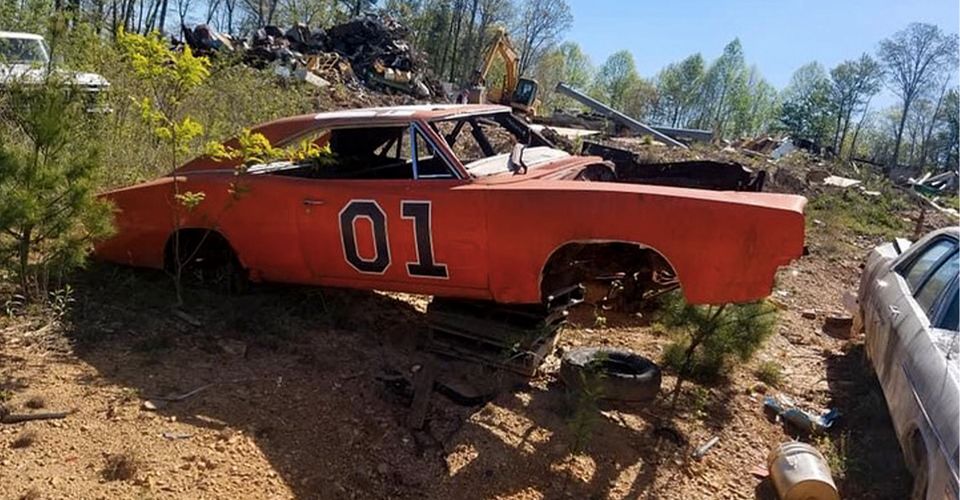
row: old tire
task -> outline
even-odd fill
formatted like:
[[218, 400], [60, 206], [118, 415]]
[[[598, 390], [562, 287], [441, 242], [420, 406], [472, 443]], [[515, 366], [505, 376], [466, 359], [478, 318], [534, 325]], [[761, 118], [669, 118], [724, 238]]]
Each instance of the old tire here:
[[659, 393], [661, 382], [661, 370], [655, 363], [648, 359], [626, 350], [592, 347], [572, 348], [564, 354], [561, 362], [560, 377], [567, 387], [574, 391], [586, 393], [600, 400], [642, 403], [653, 401]]

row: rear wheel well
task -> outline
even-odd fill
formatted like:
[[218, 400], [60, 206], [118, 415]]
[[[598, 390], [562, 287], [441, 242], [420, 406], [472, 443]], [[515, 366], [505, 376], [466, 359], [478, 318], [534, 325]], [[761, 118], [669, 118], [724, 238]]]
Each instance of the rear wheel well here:
[[178, 271], [177, 260], [181, 263], [180, 274], [186, 279], [206, 284], [224, 285], [226, 290], [237, 291], [239, 282], [246, 279], [246, 274], [235, 251], [226, 238], [219, 231], [203, 228], [180, 228], [168, 237], [164, 250], [164, 269], [174, 274]]
[[927, 453], [926, 444], [920, 429], [914, 429], [911, 433], [908, 443], [910, 447], [907, 454], [911, 471], [913, 478], [913, 485], [910, 500], [921, 500], [926, 498], [927, 494], [927, 483], [928, 479], [927, 466]]
[[574, 242], [565, 244], [553, 252], [544, 266], [541, 274], [540, 291], [542, 300], [546, 301], [558, 290], [562, 290], [574, 285], [600, 281], [609, 283], [618, 280], [628, 299], [641, 300], [680, 287], [676, 272], [667, 259], [657, 250], [637, 243], [613, 241], [614, 242]]

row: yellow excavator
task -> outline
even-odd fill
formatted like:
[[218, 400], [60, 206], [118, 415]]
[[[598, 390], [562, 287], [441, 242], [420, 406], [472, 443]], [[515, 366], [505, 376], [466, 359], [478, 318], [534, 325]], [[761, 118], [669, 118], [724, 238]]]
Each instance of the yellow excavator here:
[[[467, 91], [466, 99], [468, 103], [476, 104], [486, 102], [511, 106], [516, 113], [531, 116], [535, 115], [538, 102], [539, 83], [533, 79], [519, 77], [519, 68], [520, 58], [513, 46], [505, 29], [499, 28], [493, 43], [485, 56], [483, 66], [474, 72], [471, 79], [471, 86]], [[505, 74], [500, 85], [486, 88], [486, 79], [498, 55], [502, 58], [505, 68]]]

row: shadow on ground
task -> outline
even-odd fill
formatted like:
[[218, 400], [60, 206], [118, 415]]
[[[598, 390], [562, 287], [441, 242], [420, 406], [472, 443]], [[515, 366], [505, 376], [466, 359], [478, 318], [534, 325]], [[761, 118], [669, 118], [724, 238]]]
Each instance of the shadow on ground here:
[[[682, 480], [689, 449], [663, 437], [660, 405], [633, 412], [594, 412], [586, 432], [574, 424], [576, 411], [562, 387], [545, 380], [533, 384], [474, 365], [460, 366], [473, 380], [496, 381], [504, 391], [485, 406], [463, 407], [435, 394], [424, 431], [411, 431], [405, 424], [409, 409], [409, 391], [383, 384], [384, 374], [412, 379], [411, 369], [425, 360], [415, 346], [426, 328], [422, 307], [378, 293], [284, 287], [261, 287], [233, 298], [197, 289], [187, 292], [186, 317], [172, 313], [173, 290], [165, 275], [98, 264], [78, 277], [65, 325], [77, 356], [94, 367], [107, 382], [128, 387], [138, 395], [135, 404], [152, 397], [186, 393], [204, 386], [208, 388], [185, 400], [166, 404], [157, 413], [181, 423], [222, 432], [242, 430], [253, 439], [274, 470], [299, 498], [401, 497], [484, 498], [535, 489], [548, 497], [602, 498], [614, 493], [631, 497], [658, 498], [653, 485], [666, 462], [673, 481]], [[723, 394], [720, 390], [703, 403], [717, 425], [723, 426]], [[568, 453], [582, 440], [580, 453]], [[91, 387], [104, 382], [90, 379]]]
[[834, 471], [837, 484], [841, 498], [884, 499], [900, 499], [908, 497], [911, 478], [905, 467], [882, 391], [874, 372], [865, 355], [863, 343], [849, 344], [844, 354], [827, 356], [827, 377], [831, 396], [830, 407], [839, 409], [842, 415], [841, 428], [830, 437], [828, 455], [832, 468], [843, 471]]

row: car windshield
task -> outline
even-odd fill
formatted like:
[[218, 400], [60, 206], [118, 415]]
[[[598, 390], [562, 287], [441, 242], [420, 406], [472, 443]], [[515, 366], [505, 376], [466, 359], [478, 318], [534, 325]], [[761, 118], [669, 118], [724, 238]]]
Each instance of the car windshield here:
[[550, 144], [509, 112], [501, 112], [492, 114], [470, 115], [432, 122], [431, 126], [442, 136], [472, 176], [482, 177], [510, 172], [509, 160], [510, 154], [516, 144], [520, 143], [530, 146], [523, 154], [523, 162], [531, 170], [543, 165], [556, 158], [570, 156], [566, 153], [552, 148]]
[[0, 63], [13, 64], [34, 64], [45, 65], [48, 61], [48, 57], [46, 49], [42, 40], [31, 38], [0, 38]]

